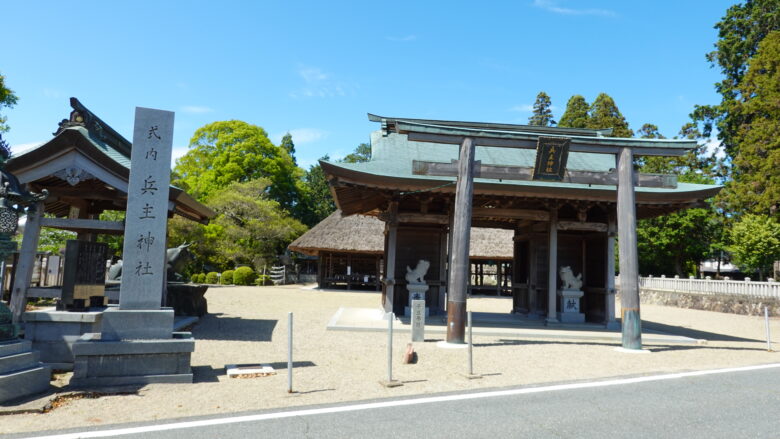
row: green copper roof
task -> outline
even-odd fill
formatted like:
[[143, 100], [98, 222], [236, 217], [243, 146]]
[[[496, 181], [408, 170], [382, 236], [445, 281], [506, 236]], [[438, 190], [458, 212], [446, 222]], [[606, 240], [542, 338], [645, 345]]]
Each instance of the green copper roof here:
[[[454, 181], [455, 177], [418, 175], [412, 174], [412, 161], [448, 162], [458, 159], [459, 145], [409, 141], [405, 134], [390, 133], [385, 135], [380, 131], [372, 132], [372, 159], [364, 163], [349, 163], [327, 162], [334, 166], [365, 173], [381, 176], [428, 181]], [[492, 147], [477, 146], [475, 159], [481, 161], [483, 165], [500, 165], [534, 167], [536, 150], [529, 149]], [[567, 170], [607, 172], [616, 167], [615, 156], [608, 154], [569, 152]], [[516, 180], [502, 180], [475, 178], [475, 182], [508, 185], [589, 189], [595, 191], [615, 191], [615, 185], [594, 185], [559, 182]], [[637, 192], [686, 192], [717, 188], [720, 186], [683, 183], [678, 183], [677, 189], [642, 187], [636, 187]]]

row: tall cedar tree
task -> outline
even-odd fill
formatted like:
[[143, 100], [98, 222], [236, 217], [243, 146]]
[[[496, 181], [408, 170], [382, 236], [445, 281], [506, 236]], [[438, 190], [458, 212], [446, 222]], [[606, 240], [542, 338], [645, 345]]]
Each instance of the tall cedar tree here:
[[295, 146], [291, 135], [288, 131], [283, 137], [280, 143], [280, 147], [284, 149], [289, 155], [292, 159], [294, 164], [297, 166], [297, 162], [295, 156]]
[[747, 71], [736, 88], [739, 97], [732, 103], [731, 112], [741, 122], [733, 134], [734, 143], [740, 146], [733, 157], [733, 167], [732, 180], [727, 183], [727, 189], [724, 197], [731, 210], [738, 213], [747, 212], [758, 214], [780, 216], [780, 65], [780, 31], [773, 31], [766, 36], [759, 46], [758, 50], [751, 60]]
[[586, 128], [588, 125], [589, 113], [588, 115], [589, 105], [582, 95], [574, 95], [568, 101], [565, 111], [558, 124], [559, 127], [578, 128]]
[[533, 114], [529, 119], [528, 124], [534, 126], [552, 126], [556, 125], [556, 121], [554, 121], [551, 109], [551, 98], [542, 90], [537, 96], [533, 108]]
[[600, 93], [589, 109], [589, 116], [586, 128], [599, 129], [613, 128], [611, 137], [633, 137], [634, 133], [629, 127], [628, 123], [620, 112], [613, 99], [605, 93]]
[[738, 131], [746, 114], [734, 111], [743, 93], [740, 89], [743, 78], [748, 69], [749, 60], [755, 55], [762, 40], [772, 31], [780, 30], [780, 0], [748, 0], [728, 8], [725, 15], [715, 26], [719, 34], [719, 38], [715, 45], [716, 50], [707, 54], [706, 58], [713, 65], [719, 66], [724, 79], [714, 85], [721, 96], [721, 103], [713, 106], [697, 106], [691, 116], [698, 122], [703, 122], [703, 132], [705, 136], [710, 136], [713, 124], [717, 127], [719, 137], [726, 152], [732, 157], [736, 157], [739, 151]]

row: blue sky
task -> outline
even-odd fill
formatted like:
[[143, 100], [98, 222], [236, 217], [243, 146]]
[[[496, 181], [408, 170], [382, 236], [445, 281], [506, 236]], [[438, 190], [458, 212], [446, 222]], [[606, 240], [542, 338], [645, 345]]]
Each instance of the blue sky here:
[[50, 138], [59, 121], [69, 114], [68, 97], [74, 96], [128, 139], [132, 137], [134, 107], [141, 106], [176, 111], [174, 155], [183, 154], [195, 129], [212, 121], [237, 119], [262, 126], [276, 143], [287, 130], [293, 134], [299, 165], [308, 166], [325, 154], [338, 159], [366, 141], [378, 125], [367, 121], [366, 112], [389, 116], [526, 124], [534, 98], [541, 89], [551, 96], [556, 118], [560, 117], [570, 96], [581, 93], [591, 103], [600, 92], [610, 93], [634, 130], [646, 122], [655, 123], [666, 136], [675, 135], [695, 105], [719, 102], [713, 85], [721, 76], [704, 59], [718, 37], [713, 27], [733, 1], [660, 1], [523, 0], [502, 2], [419, 1], [414, 2], [94, 1], [65, 2], [13, 0], [3, 2], [3, 42], [0, 51], [0, 71], [19, 98], [18, 106], [4, 111], [12, 130], [4, 136], [15, 151]]

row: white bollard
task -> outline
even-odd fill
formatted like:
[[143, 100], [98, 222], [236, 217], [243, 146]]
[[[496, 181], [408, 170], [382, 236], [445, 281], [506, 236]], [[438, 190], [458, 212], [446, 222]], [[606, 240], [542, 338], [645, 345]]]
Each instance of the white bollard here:
[[468, 320], [468, 348], [469, 370], [469, 375], [472, 376], [474, 375], [473, 370], [473, 345], [472, 334], [473, 336], [472, 329], [472, 312], [468, 310], [468, 316], [467, 314]]
[[293, 368], [293, 313], [288, 311], [288, 394], [293, 392], [292, 382]]
[[768, 308], [769, 307], [765, 306], [765, 319], [766, 331], [767, 347], [767, 351], [771, 352], [772, 350], [771, 342], [770, 329], [769, 321]]
[[393, 327], [394, 313], [390, 312], [392, 313], [388, 313], [388, 330], [387, 353], [388, 362], [387, 365], [387, 382], [389, 383], [393, 381], [392, 376], [392, 354], [393, 332]]

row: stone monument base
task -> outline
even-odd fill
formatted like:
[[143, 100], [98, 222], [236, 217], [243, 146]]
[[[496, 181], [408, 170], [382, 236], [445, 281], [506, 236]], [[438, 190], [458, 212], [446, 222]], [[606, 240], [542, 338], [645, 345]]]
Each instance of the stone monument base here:
[[[411, 312], [412, 304], [414, 300], [426, 300], [426, 293], [429, 288], [427, 284], [410, 284], [405, 285], [409, 293], [409, 299], [408, 306], [405, 306], [404, 311], [404, 315], [411, 318]], [[429, 316], [429, 308], [425, 306], [425, 317]]]
[[193, 379], [191, 368], [191, 355], [195, 347], [195, 341], [190, 332], [174, 332], [168, 339], [124, 340], [105, 339], [99, 334], [85, 334], [73, 345], [74, 363], [74, 374], [70, 382], [73, 387], [92, 387], [132, 385], [142, 385], [152, 383], [192, 383]]
[[109, 307], [103, 314], [102, 329], [101, 327], [102, 340], [108, 340], [169, 339], [173, 330], [174, 312], [172, 308], [162, 308], [158, 310], [136, 310], [120, 309], [116, 307]]
[[580, 312], [580, 300], [584, 293], [580, 290], [564, 289], [562, 290], [558, 290], [558, 295], [561, 296], [561, 310], [563, 311], [557, 313], [558, 320], [562, 323], [585, 323], [585, 315]]
[[0, 403], [26, 396], [46, 391], [50, 387], [51, 370], [49, 366], [42, 365], [39, 361], [39, 353], [31, 350], [32, 343], [27, 340], [0, 341]]
[[102, 311], [80, 312], [59, 311], [53, 310], [24, 312], [23, 317], [25, 325], [24, 337], [32, 343], [32, 348], [40, 352], [40, 360], [56, 370], [72, 370], [74, 361], [72, 349], [73, 344], [85, 333], [95, 333], [101, 330]]

